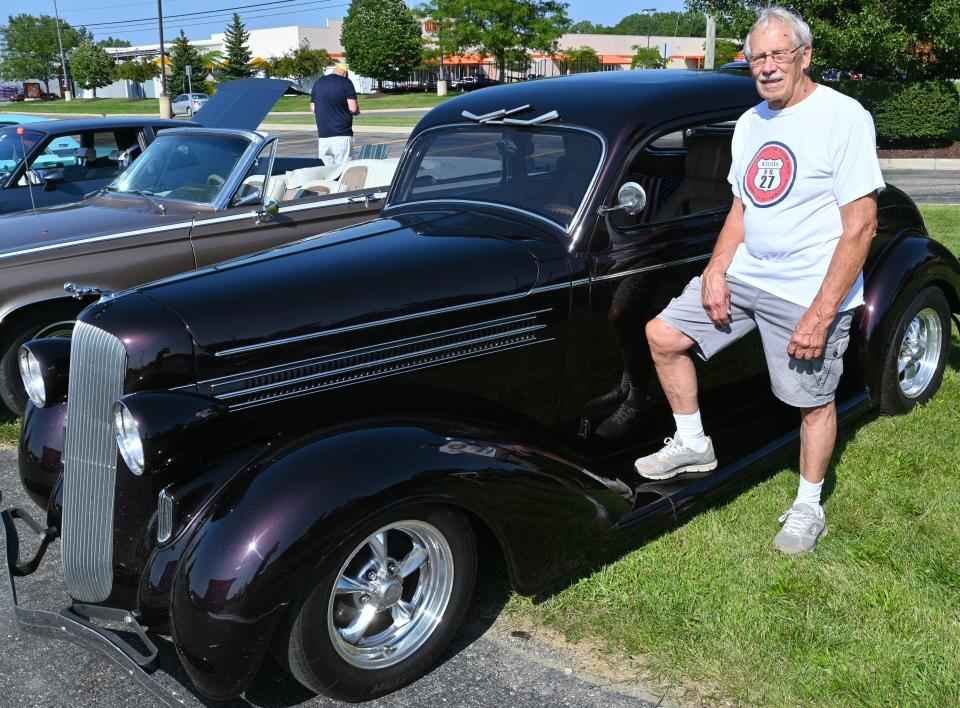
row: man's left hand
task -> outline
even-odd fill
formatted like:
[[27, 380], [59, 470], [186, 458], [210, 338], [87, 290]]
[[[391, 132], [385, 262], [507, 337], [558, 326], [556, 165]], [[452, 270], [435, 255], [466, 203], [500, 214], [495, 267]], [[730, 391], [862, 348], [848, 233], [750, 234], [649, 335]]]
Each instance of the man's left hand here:
[[788, 346], [788, 354], [792, 357], [804, 360], [812, 360], [820, 357], [824, 350], [829, 329], [832, 319], [822, 319], [820, 314], [811, 308], [800, 319]]

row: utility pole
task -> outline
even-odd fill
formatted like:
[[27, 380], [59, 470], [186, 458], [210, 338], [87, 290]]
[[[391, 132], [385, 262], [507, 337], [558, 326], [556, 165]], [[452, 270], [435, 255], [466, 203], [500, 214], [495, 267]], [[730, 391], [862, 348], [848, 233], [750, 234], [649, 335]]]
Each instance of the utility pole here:
[[159, 97], [159, 113], [162, 118], [172, 118], [172, 110], [170, 97], [167, 94], [165, 53], [164, 48], [163, 29], [162, 0], [157, 0], [158, 8], [159, 39], [161, 80], [161, 94]]
[[715, 59], [716, 33], [716, 22], [714, 17], [708, 14], [706, 17], [707, 21], [707, 31], [705, 51], [705, 56], [704, 69], [709, 70], [714, 69]]
[[70, 87], [64, 50], [62, 40], [59, 14], [56, 0], [54, 1], [56, 25], [60, 52], [61, 66], [63, 77], [63, 96], [66, 101], [71, 101], [73, 97]]
[[[647, 26], [648, 30], [647, 39], [647, 51], [645, 64], [645, 68], [650, 68], [651, 59], [650, 58], [650, 50], [651, 28], [649, 21], [648, 20]], [[656, 8], [645, 8], [640, 11], [649, 18], [656, 12]]]

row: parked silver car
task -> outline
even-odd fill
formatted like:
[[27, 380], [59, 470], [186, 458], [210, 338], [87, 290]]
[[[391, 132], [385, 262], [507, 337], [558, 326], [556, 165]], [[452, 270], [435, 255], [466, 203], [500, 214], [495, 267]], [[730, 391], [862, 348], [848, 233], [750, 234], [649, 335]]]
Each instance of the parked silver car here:
[[205, 94], [201, 93], [185, 93], [177, 96], [172, 102], [172, 109], [173, 115], [185, 115], [190, 118], [205, 104], [209, 97]]

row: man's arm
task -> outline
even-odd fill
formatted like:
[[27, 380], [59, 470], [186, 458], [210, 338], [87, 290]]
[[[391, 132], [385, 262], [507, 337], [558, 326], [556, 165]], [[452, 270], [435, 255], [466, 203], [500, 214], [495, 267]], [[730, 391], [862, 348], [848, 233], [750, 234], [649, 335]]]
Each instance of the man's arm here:
[[715, 324], [723, 326], [729, 325], [730, 303], [729, 290], [726, 283], [725, 275], [740, 243], [744, 241], [743, 204], [739, 197], [735, 197], [708, 264], [703, 273], [702, 282], [702, 303], [709, 317]]
[[355, 115], [359, 114], [359, 110], [358, 103], [357, 99], [347, 99], [347, 105], [348, 109], [351, 114]]
[[829, 328], [848, 295], [864, 265], [877, 228], [877, 193], [873, 192], [840, 207], [843, 231], [821, 287], [810, 307], [798, 323], [788, 346], [788, 355], [799, 359], [810, 360], [820, 357], [823, 352]]
[[310, 103], [310, 110], [311, 112], [315, 112], [315, 104], [312, 100]]

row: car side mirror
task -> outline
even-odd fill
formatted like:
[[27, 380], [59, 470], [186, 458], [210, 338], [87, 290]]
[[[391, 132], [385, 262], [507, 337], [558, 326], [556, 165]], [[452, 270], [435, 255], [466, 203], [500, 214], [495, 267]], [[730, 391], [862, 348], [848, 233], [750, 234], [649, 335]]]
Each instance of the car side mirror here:
[[256, 223], [262, 223], [270, 220], [278, 215], [280, 207], [278, 202], [272, 198], [268, 198], [260, 209], [257, 210], [255, 218]]
[[52, 191], [56, 188], [56, 184], [63, 182], [65, 178], [64, 169], [51, 169], [38, 173], [43, 184], [43, 191]]
[[601, 206], [600, 211], [601, 215], [616, 211], [623, 211], [630, 215], [635, 215], [642, 211], [646, 205], [647, 197], [645, 191], [640, 185], [635, 182], [627, 182], [622, 185], [618, 191], [618, 205], [613, 207], [607, 207]]

